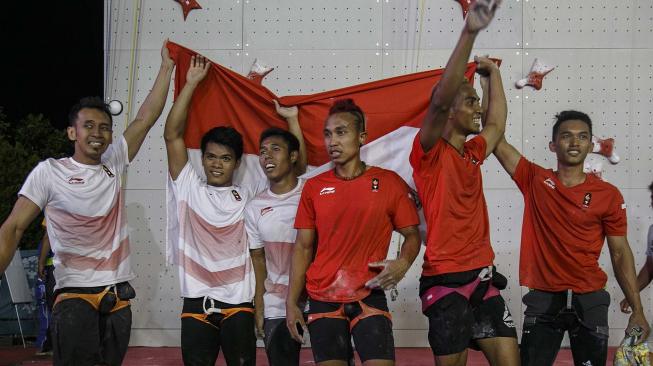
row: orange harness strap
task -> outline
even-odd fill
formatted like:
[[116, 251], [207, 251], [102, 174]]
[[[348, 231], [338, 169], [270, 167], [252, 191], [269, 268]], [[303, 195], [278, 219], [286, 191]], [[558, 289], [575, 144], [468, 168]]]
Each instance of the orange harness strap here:
[[390, 313], [367, 305], [361, 301], [357, 301], [361, 307], [361, 314], [350, 320], [346, 315], [344, 309], [344, 303], [336, 310], [331, 312], [308, 314], [307, 324], [319, 319], [327, 318], [332, 319], [338, 319], [347, 320], [350, 325], [350, 331], [363, 319], [374, 316], [383, 316], [387, 318], [391, 321], [392, 317]]
[[[53, 308], [59, 303], [66, 300], [73, 299], [80, 299], [85, 301], [91, 305], [96, 311], [100, 311], [99, 310], [100, 303], [102, 299], [109, 291], [109, 286], [103, 291], [96, 294], [89, 294], [67, 293], [60, 293], [57, 297], [54, 303]], [[110, 312], [112, 313], [126, 307], [130, 305], [130, 301], [117, 299], [116, 303]]]
[[[214, 314], [221, 314], [225, 316], [220, 320], [220, 324], [230, 317], [240, 312], [246, 312], [254, 314], [254, 309], [247, 307], [237, 307], [235, 308], [219, 309], [220, 311], [216, 313], [211, 313]], [[180, 318], [192, 318], [210, 325], [216, 328], [218, 327], [208, 320], [208, 316], [211, 315], [206, 313], [201, 314], [195, 313], [182, 313]]]

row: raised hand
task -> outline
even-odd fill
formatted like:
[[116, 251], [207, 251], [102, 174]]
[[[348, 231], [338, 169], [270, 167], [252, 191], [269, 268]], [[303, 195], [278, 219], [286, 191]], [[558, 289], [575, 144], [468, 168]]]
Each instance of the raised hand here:
[[287, 107], [281, 107], [277, 100], [273, 100], [273, 101], [275, 105], [276, 111], [279, 115], [285, 119], [296, 118], [298, 117], [298, 108], [297, 106]]
[[466, 18], [466, 24], [465, 26], [467, 31], [475, 33], [485, 28], [489, 25], [495, 14], [497, 8], [498, 8], [502, 0], [477, 0], [471, 7]]
[[165, 39], [162, 46], [161, 51], [162, 62], [162, 66], [166, 66], [171, 68], [174, 67], [174, 60], [170, 57], [168, 48], [167, 47], [168, 39]]
[[200, 55], [195, 55], [191, 57], [190, 67], [187, 72], [186, 78], [186, 82], [196, 85], [200, 83], [206, 76], [208, 72], [210, 66], [210, 62], [204, 57]]

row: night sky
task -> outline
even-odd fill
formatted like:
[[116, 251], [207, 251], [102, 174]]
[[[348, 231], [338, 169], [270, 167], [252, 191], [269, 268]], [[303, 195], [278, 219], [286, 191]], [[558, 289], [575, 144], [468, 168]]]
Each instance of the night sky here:
[[104, 6], [102, 0], [66, 0], [37, 2], [3, 1], [0, 7], [0, 38], [2, 47], [0, 66], [0, 105], [11, 121], [17, 121], [29, 113], [43, 113], [57, 127], [67, 126], [67, 114], [70, 107], [83, 96], [103, 96], [103, 16]]

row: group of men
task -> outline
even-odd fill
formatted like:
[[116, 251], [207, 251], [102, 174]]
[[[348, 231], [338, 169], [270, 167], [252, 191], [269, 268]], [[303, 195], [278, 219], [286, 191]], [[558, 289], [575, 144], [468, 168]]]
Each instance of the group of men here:
[[[300, 177], [308, 164], [296, 107], [274, 106], [288, 124], [288, 130], [272, 128], [261, 133], [259, 144], [259, 163], [268, 180], [241, 187], [232, 182], [244, 151], [241, 133], [227, 126], [209, 130], [201, 140], [203, 175], [192, 167], [183, 138], [192, 97], [209, 71], [210, 63], [199, 55], [192, 57], [184, 84], [167, 118], [164, 135], [178, 237], [173, 238], [180, 283], [182, 357], [186, 365], [214, 365], [221, 348], [228, 365], [255, 365], [256, 333], [263, 337], [270, 365], [297, 365], [304, 332], [308, 330], [315, 360], [320, 365], [352, 365], [354, 349], [364, 365], [393, 365], [395, 358], [391, 316], [384, 291], [398, 284], [413, 263], [423, 240], [426, 247], [419, 289], [423, 312], [429, 321], [428, 339], [437, 365], [465, 365], [468, 347], [482, 350], [491, 365], [552, 365], [565, 331], [569, 332], [576, 365], [604, 365], [607, 355], [609, 294], [604, 290], [607, 278], [597, 262], [606, 237], [616, 278], [626, 297], [621, 307], [632, 310], [627, 331], [638, 328], [646, 338], [649, 330], [638, 293], [650, 280], [652, 271], [643, 271], [636, 280], [633, 257], [626, 238], [625, 203], [617, 188], [583, 171], [583, 161], [592, 148], [592, 123], [584, 112], [566, 111], [557, 114], [549, 147], [557, 156], [557, 170], [544, 169], [526, 159], [504, 138], [507, 106], [498, 65], [486, 57], [475, 57], [483, 95], [483, 101], [463, 75], [477, 34], [491, 22], [499, 2], [479, 0], [471, 7], [462, 32], [439, 83], [435, 86], [424, 122], [413, 143], [410, 159], [419, 200], [396, 172], [364, 164], [359, 153], [367, 137], [364, 111], [350, 99], [335, 101], [323, 126], [325, 146], [334, 168], [307, 180]], [[26, 180], [12, 212], [0, 229], [0, 271], [4, 271], [27, 225], [44, 209], [55, 263], [56, 288], [52, 330], [55, 365], [120, 365], [126, 353], [131, 325], [132, 272], [121, 181], [127, 167], [163, 110], [174, 64], [164, 44], [161, 67], [153, 88], [124, 134], [112, 140], [112, 117], [102, 99], [85, 98], [70, 111], [68, 137], [76, 144], [73, 157], [41, 161]], [[483, 193], [481, 164], [493, 153], [523, 193], [525, 202], [520, 259], [520, 284], [531, 288], [522, 301], [526, 304], [521, 349], [518, 345], [515, 324], [500, 293], [508, 281], [495, 269], [486, 202]], [[397, 259], [386, 260], [393, 230], [405, 238]], [[417, 201], [422, 203], [428, 233], [420, 239]]]

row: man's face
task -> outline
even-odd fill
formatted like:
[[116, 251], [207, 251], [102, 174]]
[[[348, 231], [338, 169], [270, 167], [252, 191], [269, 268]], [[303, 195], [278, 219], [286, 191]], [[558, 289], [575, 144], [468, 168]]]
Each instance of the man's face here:
[[234, 151], [230, 147], [212, 142], [208, 142], [206, 145], [205, 151], [202, 156], [202, 163], [207, 179], [207, 184], [212, 186], [223, 187], [232, 185], [233, 175], [240, 162], [235, 157]]
[[572, 166], [582, 165], [587, 155], [591, 150], [593, 146], [592, 139], [588, 124], [579, 120], [569, 120], [562, 122], [559, 126], [558, 131], [553, 141], [548, 144], [551, 151], [556, 153], [558, 162], [563, 165]]
[[359, 132], [356, 126], [354, 117], [348, 113], [338, 113], [330, 116], [327, 120], [323, 131], [325, 144], [330, 159], [336, 164], [344, 164], [360, 154], [360, 146], [364, 143], [366, 136], [366, 132]]
[[94, 161], [99, 162], [102, 155], [107, 149], [112, 142], [112, 127], [110, 117], [102, 111], [92, 108], [82, 108], [78, 113], [74, 125], [67, 128], [67, 134], [69, 139], [75, 142], [75, 155], [89, 161]]
[[471, 134], [478, 134], [481, 130], [481, 123], [482, 109], [480, 103], [480, 99], [474, 89], [466, 80], [460, 87], [450, 112], [450, 119], [452, 119], [455, 125], [457, 130], [466, 135]]
[[297, 158], [297, 154], [296, 150], [291, 153], [285, 140], [279, 136], [271, 136], [264, 139], [261, 143], [259, 149], [259, 163], [269, 181], [277, 181], [291, 174], [293, 170], [293, 165]]

